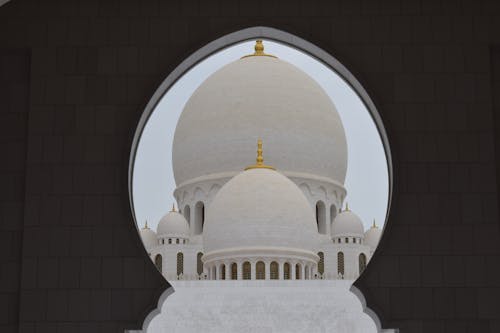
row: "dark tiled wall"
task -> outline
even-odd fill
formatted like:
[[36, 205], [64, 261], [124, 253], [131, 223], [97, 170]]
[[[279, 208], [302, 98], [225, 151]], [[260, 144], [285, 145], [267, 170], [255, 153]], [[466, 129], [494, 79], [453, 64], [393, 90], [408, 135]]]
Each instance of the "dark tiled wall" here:
[[29, 77], [30, 59], [29, 52], [25, 50], [6, 50], [0, 48], [0, 150], [2, 154], [0, 165], [0, 332], [16, 332], [18, 327], [19, 291], [21, 278], [23, 223], [25, 196], [24, 190], [27, 142], [27, 131], [29, 104]]
[[500, 6], [497, 1], [329, 1], [223, 1], [88, 0], [45, 1], [13, 0], [0, 9], [0, 46], [31, 49], [30, 111], [27, 135], [15, 128], [15, 118], [6, 126], [27, 143], [27, 158], [13, 169], [22, 179], [12, 183], [13, 193], [21, 193], [19, 215], [24, 215], [23, 260], [10, 262], [22, 266], [19, 316], [21, 332], [109, 332], [138, 327], [166, 285], [150, 263], [135, 232], [128, 202], [127, 171], [132, 136], [143, 108], [158, 85], [184, 57], [215, 38], [249, 26], [264, 25], [288, 31], [312, 42], [338, 58], [363, 84], [377, 104], [388, 131], [394, 158], [395, 190], [389, 224], [375, 257], [357, 284], [387, 327], [399, 327], [405, 332], [499, 332], [500, 306], [499, 232], [495, 152], [495, 143], [500, 143], [495, 131], [492, 85], [492, 45], [500, 43]]

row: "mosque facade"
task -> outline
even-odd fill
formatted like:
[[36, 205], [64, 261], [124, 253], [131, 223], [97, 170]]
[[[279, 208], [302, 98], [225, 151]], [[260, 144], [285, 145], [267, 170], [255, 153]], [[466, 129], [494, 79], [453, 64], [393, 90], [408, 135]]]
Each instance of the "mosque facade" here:
[[[265, 280], [356, 279], [368, 263], [379, 241], [382, 230], [375, 225], [365, 231], [361, 220], [348, 206], [346, 201], [347, 191], [344, 185], [347, 168], [347, 144], [341, 120], [333, 103], [320, 86], [305, 73], [296, 67], [265, 52], [261, 41], [257, 41], [254, 53], [228, 64], [207, 78], [186, 103], [175, 130], [172, 161], [176, 186], [174, 193], [178, 209], [174, 206], [159, 222], [155, 232], [146, 225], [140, 232], [146, 250], [157, 267], [168, 280]], [[257, 159], [255, 159], [255, 142], [257, 142]]]

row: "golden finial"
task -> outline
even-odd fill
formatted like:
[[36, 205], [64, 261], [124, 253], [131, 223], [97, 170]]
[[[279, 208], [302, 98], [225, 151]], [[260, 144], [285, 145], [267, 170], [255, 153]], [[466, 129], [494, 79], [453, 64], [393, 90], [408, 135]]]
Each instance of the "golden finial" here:
[[258, 56], [266, 56], [276, 58], [278, 57], [268, 54], [267, 55], [264, 51], [264, 48], [263, 41], [259, 39], [260, 40], [257, 40], [254, 48], [255, 52], [253, 54], [247, 55], [242, 57], [242, 59], [247, 57]]
[[372, 228], [378, 228], [378, 225], [377, 227], [376, 223], [374, 218]]
[[171, 212], [176, 212], [175, 206], [174, 202], [172, 205], [172, 209]]
[[260, 55], [264, 54], [264, 48], [262, 40], [257, 40], [254, 48], [255, 52], [256, 55]]
[[143, 229], [149, 229], [148, 224], [146, 219], [145, 224], [145, 225]]
[[348, 204], [348, 202], [346, 202], [346, 207], [344, 211], [350, 211]]
[[262, 141], [261, 139], [258, 139], [257, 148], [257, 153], [256, 164], [246, 167], [245, 170], [253, 169], [258, 168], [263, 168], [275, 170], [275, 168], [271, 166], [266, 165], [262, 162], [264, 162], [263, 156]]

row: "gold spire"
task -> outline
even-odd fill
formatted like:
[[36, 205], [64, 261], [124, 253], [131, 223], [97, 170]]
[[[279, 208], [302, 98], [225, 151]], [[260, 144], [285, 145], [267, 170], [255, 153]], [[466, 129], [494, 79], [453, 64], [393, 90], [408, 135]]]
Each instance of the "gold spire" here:
[[172, 209], [171, 212], [176, 212], [175, 206], [174, 202], [172, 205]]
[[261, 139], [258, 139], [257, 148], [258, 146], [257, 153], [256, 164], [246, 167], [245, 170], [253, 169], [258, 168], [263, 168], [275, 170], [275, 168], [271, 166], [266, 165], [262, 162], [264, 162], [263, 156], [262, 141]]
[[257, 40], [254, 48], [255, 52], [252, 54], [241, 57], [244, 58], [255, 56], [266, 56], [276, 58], [278, 57], [268, 54], [267, 55], [264, 51], [264, 48], [263, 41], [259, 39], [260, 40]]
[[348, 202], [346, 202], [346, 207], [344, 211], [350, 211], [348, 204]]
[[378, 225], [377, 227], [376, 223], [374, 218], [372, 228], [378, 228]]
[[145, 225], [143, 229], [149, 229], [148, 224], [146, 219], [145, 224]]

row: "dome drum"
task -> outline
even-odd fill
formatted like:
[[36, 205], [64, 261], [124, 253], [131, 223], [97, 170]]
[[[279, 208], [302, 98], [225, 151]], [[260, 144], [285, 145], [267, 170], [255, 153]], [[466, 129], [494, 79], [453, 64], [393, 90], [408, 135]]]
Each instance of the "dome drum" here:
[[248, 248], [230, 248], [206, 253], [202, 258], [204, 265], [210, 265], [218, 261], [226, 261], [244, 259], [252, 261], [265, 260], [288, 261], [294, 261], [309, 262], [312, 264], [317, 264], [319, 258], [317, 254], [310, 251], [301, 250], [293, 248], [271, 247], [258, 247], [252, 248], [246, 247]]

